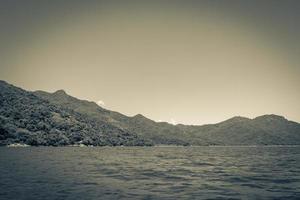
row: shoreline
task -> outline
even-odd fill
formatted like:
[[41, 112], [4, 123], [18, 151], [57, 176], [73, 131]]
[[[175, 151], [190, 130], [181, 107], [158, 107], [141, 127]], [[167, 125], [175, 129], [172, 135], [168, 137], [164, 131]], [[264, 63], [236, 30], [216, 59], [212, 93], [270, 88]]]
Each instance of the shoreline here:
[[110, 145], [105, 146], [101, 146], [87, 145], [79, 144], [60, 146], [36, 146], [18, 143], [14, 143], [14, 144], [5, 145], [1, 146], [0, 147], [13, 148], [19, 148], [38, 147], [51, 147], [55, 148], [66, 147], [64, 148], [73, 147], [78, 147], [83, 148], [81, 147], [92, 148], [114, 148], [140, 147], [149, 147], [168, 148], [172, 148], [176, 147], [185, 148], [203, 147], [216, 148], [232, 148], [236, 147], [241, 148], [259, 148], [278, 147], [300, 147], [300, 144], [292, 145], [191, 145], [187, 146], [181, 145], [163, 145], [143, 146], [108, 146]]

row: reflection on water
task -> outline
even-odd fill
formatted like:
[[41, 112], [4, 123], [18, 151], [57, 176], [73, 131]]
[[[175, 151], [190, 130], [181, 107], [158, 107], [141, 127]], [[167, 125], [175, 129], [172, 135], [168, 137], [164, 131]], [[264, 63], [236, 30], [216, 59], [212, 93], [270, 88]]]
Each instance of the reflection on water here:
[[52, 147], [22, 148], [0, 148], [0, 199], [179, 199], [295, 199], [300, 198], [300, 146], [296, 147], [110, 147], [84, 148], [68, 147], [56, 148]]

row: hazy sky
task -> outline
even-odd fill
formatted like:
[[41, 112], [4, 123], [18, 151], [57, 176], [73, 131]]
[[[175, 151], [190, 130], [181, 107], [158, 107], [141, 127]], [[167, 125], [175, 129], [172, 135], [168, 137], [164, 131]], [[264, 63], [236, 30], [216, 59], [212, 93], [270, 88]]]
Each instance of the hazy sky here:
[[300, 0], [280, 0], [237, 1], [231, 0], [216, 1], [212, 0], [204, 1], [152, 1], [92, 1], [84, 0], [80, 1], [0, 0], [0, 79], [29, 90], [43, 90], [51, 92], [62, 89], [72, 96], [98, 102], [106, 108], [118, 111], [130, 116], [140, 113], [151, 119], [189, 124], [215, 123], [237, 115], [253, 118], [259, 115], [272, 113], [282, 115], [292, 120], [300, 121]]

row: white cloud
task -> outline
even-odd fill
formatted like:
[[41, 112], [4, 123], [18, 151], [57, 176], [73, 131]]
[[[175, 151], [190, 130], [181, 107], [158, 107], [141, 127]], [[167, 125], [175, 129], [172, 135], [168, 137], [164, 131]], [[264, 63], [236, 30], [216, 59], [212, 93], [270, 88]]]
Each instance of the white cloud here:
[[174, 119], [172, 117], [168, 123], [175, 125], [177, 124], [177, 121]]
[[96, 104], [102, 107], [105, 106], [105, 103], [101, 100], [99, 100], [95, 103], [98, 103]]

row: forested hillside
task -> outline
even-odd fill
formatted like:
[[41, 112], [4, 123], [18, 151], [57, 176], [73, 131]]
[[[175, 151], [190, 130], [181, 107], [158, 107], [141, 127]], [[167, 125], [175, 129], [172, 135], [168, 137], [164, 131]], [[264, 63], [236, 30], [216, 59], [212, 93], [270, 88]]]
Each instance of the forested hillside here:
[[288, 120], [283, 117], [275, 115], [266, 115], [251, 119], [243, 117], [234, 117], [225, 121], [220, 123], [200, 126], [182, 125], [174, 125], [164, 122], [156, 122], [147, 118], [140, 114], [130, 117], [117, 112], [108, 110], [100, 107], [96, 103], [78, 99], [69, 95], [62, 90], [53, 93], [49, 93], [42, 91], [31, 92], [18, 88], [3, 81], [0, 81], [0, 144], [5, 145], [15, 143], [22, 143], [30, 145], [60, 146], [69, 145], [77, 145], [81, 144], [99, 146], [134, 145], [156, 145], [160, 144], [183, 145], [289, 145], [300, 144], [300, 124]]
[[48, 145], [57, 146], [74, 144], [97, 145], [151, 145], [151, 142], [142, 139], [136, 135], [106, 122], [103, 122], [81, 114], [73, 110], [55, 105], [46, 100], [42, 99], [31, 92], [28, 92], [1, 81], [0, 84], [0, 144], [3, 145], [14, 143], [24, 143], [30, 145]]

